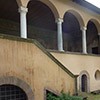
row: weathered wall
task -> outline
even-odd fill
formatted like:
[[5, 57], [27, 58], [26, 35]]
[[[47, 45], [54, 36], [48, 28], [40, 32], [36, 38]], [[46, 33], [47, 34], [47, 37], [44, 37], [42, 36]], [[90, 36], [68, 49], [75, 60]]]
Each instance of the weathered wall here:
[[[31, 88], [34, 94], [34, 100], [44, 100], [44, 90], [45, 88], [50, 89], [54, 91], [59, 93], [63, 90], [69, 92], [74, 93], [75, 89], [75, 79], [73, 78], [68, 74], [52, 60], [40, 49], [34, 44], [29, 42], [22, 42], [24, 41], [28, 41], [26, 40], [17, 41], [19, 40], [17, 38], [16, 41], [13, 39], [12, 40], [8, 39], [5, 38], [5, 39], [0, 39], [0, 47], [1, 45], [0, 52], [0, 77], [13, 76], [25, 81]], [[2, 38], [2, 36], [0, 37]]]
[[95, 72], [98, 70], [100, 70], [100, 56], [92, 55], [87, 55], [79, 54], [71, 53], [73, 54], [69, 53], [70, 54], [66, 53], [52, 52], [50, 53], [57, 58], [65, 67], [66, 65], [66, 69], [67, 68], [73, 73], [76, 75], [80, 75], [80, 73], [84, 71], [88, 72], [90, 79], [90, 91], [96, 90], [100, 89], [100, 80], [96, 80], [95, 77]]

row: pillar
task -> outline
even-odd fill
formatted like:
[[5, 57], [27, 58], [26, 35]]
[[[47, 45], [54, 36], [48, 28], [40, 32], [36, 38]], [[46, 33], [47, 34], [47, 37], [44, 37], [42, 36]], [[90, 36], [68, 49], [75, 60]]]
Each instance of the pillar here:
[[100, 54], [100, 34], [99, 32], [98, 39], [98, 54]]
[[28, 11], [28, 8], [22, 7], [22, 5], [19, 9], [20, 17], [20, 34], [21, 38], [27, 38], [27, 28], [26, 15]]
[[86, 36], [86, 29], [88, 28], [85, 27], [83, 27], [81, 28], [82, 32], [82, 52], [85, 54], [87, 54], [87, 49]]
[[58, 50], [60, 51], [64, 51], [63, 48], [63, 42], [62, 29], [62, 25], [63, 19], [58, 18], [57, 20], [56, 18], [57, 28], [57, 38], [58, 42], [57, 40]]

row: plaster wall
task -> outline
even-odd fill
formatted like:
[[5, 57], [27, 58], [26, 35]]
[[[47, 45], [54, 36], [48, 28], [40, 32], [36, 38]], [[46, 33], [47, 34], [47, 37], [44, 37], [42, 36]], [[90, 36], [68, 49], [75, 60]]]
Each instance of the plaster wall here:
[[49, 89], [54, 91], [58, 93], [60, 93], [62, 90], [66, 92], [70, 92], [72, 95], [75, 91], [75, 79], [73, 78], [61, 68], [52, 60], [42, 51], [33, 43], [28, 42], [24, 42], [28, 40], [22, 39], [24, 40], [18, 41], [16, 38], [16, 42], [13, 38], [12, 40], [8, 39], [2, 39], [2, 35], [1, 37], [0, 42], [1, 49], [0, 50], [0, 77], [6, 77], [11, 76], [19, 78], [19, 79], [24, 81], [29, 85], [32, 90], [34, 94], [34, 100], [44, 100], [45, 95], [44, 91], [45, 89]]
[[92, 55], [77, 54], [73, 53], [72, 54], [70, 53], [61, 53], [57, 52], [59, 53], [53, 52], [50, 53], [54, 56], [55, 56], [56, 60], [57, 59], [73, 73], [76, 75], [80, 75], [81, 72], [85, 71], [89, 74], [90, 80], [90, 91], [92, 91], [100, 89], [100, 80], [96, 80], [95, 77], [95, 72], [98, 70], [100, 70], [100, 56]]

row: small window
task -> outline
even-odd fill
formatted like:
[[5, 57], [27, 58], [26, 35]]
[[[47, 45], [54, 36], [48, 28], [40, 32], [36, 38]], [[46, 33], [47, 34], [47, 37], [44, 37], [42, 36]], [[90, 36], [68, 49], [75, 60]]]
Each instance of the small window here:
[[95, 78], [96, 80], [100, 80], [100, 71], [98, 69], [95, 73]]

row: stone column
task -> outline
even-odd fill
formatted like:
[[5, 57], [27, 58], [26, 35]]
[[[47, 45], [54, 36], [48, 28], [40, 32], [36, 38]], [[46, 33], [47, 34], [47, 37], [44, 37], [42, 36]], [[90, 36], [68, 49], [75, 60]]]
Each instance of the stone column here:
[[22, 7], [22, 5], [19, 9], [20, 17], [20, 32], [21, 38], [27, 38], [27, 28], [26, 15], [28, 11], [28, 8]]
[[85, 54], [87, 54], [87, 49], [86, 36], [86, 29], [88, 28], [85, 27], [83, 27], [81, 28], [82, 32], [82, 52]]
[[63, 42], [62, 29], [62, 25], [63, 19], [58, 18], [57, 20], [56, 18], [57, 28], [57, 36], [58, 44], [57, 42], [58, 46], [58, 50], [60, 51], [64, 51], [63, 48]]
[[98, 54], [100, 54], [100, 32], [98, 35]]

